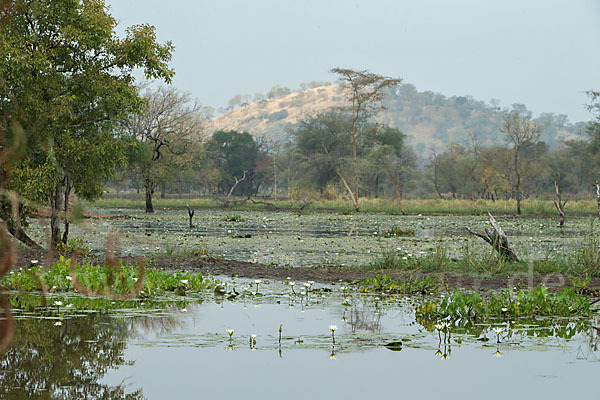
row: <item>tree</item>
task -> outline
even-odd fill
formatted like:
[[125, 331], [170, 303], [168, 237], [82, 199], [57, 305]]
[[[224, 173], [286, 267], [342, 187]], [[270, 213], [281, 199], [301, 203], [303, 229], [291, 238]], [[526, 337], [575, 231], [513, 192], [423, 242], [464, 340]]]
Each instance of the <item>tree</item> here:
[[[368, 151], [367, 157], [372, 165], [371, 170], [376, 171], [383, 170], [390, 186], [393, 187], [395, 199], [398, 201], [401, 211], [403, 212], [401, 201], [403, 189], [407, 182], [408, 173], [414, 166], [416, 157], [413, 151], [405, 146], [404, 141], [406, 137], [400, 130], [386, 126], [379, 126], [372, 137], [373, 144]], [[379, 184], [379, 178], [377, 174], [374, 181]]]
[[[3, 118], [2, 131], [7, 132], [6, 145], [14, 146], [14, 127], [19, 126], [27, 137], [25, 155], [3, 175], [10, 177], [5, 185], [34, 201], [48, 201], [51, 208], [51, 247], [67, 239], [68, 229], [61, 239], [59, 211], [68, 207], [68, 198], [72, 189], [82, 198], [91, 199], [101, 196], [103, 181], [113, 174], [122, 154], [119, 140], [114, 136], [116, 120], [140, 109], [143, 103], [134, 84], [133, 68], [142, 68], [147, 78], [157, 78], [170, 82], [174, 73], [168, 66], [173, 48], [170, 42], [161, 45], [156, 42], [154, 27], [144, 24], [127, 28], [125, 38], [119, 38], [115, 33], [117, 23], [102, 0], [14, 0], [7, 8], [0, 10], [0, 85], [0, 114]], [[27, 185], [41, 190], [27, 190]], [[13, 180], [16, 175], [22, 179]]]
[[510, 166], [512, 174], [512, 184], [517, 204], [517, 214], [521, 215], [521, 204], [523, 184], [523, 179], [532, 162], [536, 159], [534, 148], [539, 140], [541, 129], [535, 122], [531, 121], [530, 116], [522, 116], [519, 111], [513, 111], [504, 117], [504, 124], [500, 131], [505, 132], [508, 142], [512, 149], [512, 162]]
[[[321, 190], [332, 180], [338, 177], [347, 189], [348, 184], [341, 171], [346, 168], [351, 158], [352, 143], [349, 139], [348, 135], [351, 123], [348, 113], [337, 110], [328, 111], [300, 121], [292, 132], [295, 138], [295, 152], [297, 152], [300, 165], [303, 172], [303, 182], [305, 186], [312, 185]], [[357, 153], [362, 154], [360, 146]]]
[[239, 132], [233, 131], [218, 131], [213, 134], [207, 145], [207, 152], [209, 156], [222, 171], [219, 186], [220, 192], [232, 194], [236, 192], [242, 195], [252, 195], [257, 192], [261, 183], [262, 176], [257, 172], [257, 164], [263, 161], [264, 154], [260, 151], [259, 146], [254, 139], [253, 136], [246, 132]]
[[189, 95], [180, 93], [174, 88], [160, 87], [155, 90], [147, 90], [144, 96], [145, 104], [141, 113], [134, 113], [128, 116], [124, 122], [127, 134], [135, 141], [136, 149], [134, 159], [134, 163], [139, 169], [144, 181], [146, 208], [147, 213], [154, 213], [152, 199], [155, 191], [159, 184], [166, 182], [169, 178], [169, 167], [177, 163], [174, 158], [181, 157], [186, 153], [191, 142], [198, 141], [203, 124], [198, 112], [198, 105], [190, 103]]
[[359, 172], [357, 148], [362, 125], [375, 113], [376, 107], [382, 97], [381, 93], [383, 89], [399, 85], [402, 80], [383, 76], [365, 71], [356, 71], [351, 69], [335, 68], [330, 71], [336, 74], [347, 83], [347, 91], [346, 95], [350, 105], [349, 110], [352, 116], [350, 130], [352, 141], [352, 154], [354, 162], [353, 181], [354, 179], [354, 194], [346, 181], [342, 176], [340, 170], [338, 173], [353, 200], [355, 210], [359, 212]]

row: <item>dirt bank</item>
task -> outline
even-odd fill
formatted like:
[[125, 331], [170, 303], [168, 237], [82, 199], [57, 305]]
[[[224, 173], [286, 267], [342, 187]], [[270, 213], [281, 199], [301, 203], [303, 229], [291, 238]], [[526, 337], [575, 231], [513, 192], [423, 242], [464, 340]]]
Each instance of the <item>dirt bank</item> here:
[[[172, 270], [178, 270], [195, 271], [213, 275], [237, 276], [249, 278], [283, 280], [289, 278], [295, 281], [312, 281], [325, 283], [338, 282], [351, 282], [361, 280], [381, 274], [387, 274], [396, 279], [401, 277], [406, 278], [411, 274], [394, 270], [363, 270], [347, 267], [338, 267], [334, 266], [297, 268], [276, 266], [254, 263], [193, 256], [195, 257], [155, 257], [154, 261], [157, 268]], [[414, 274], [421, 277], [427, 276], [440, 278], [450, 288], [479, 289], [497, 289], [511, 287], [525, 288], [544, 284], [550, 288], [556, 289], [571, 285], [571, 278], [558, 274], [551, 274], [544, 276], [483, 277], [463, 275], [441, 274]], [[31, 260], [39, 260], [40, 264], [48, 265], [52, 262], [57, 260], [59, 256], [32, 250], [18, 249], [18, 255], [17, 268], [31, 266]], [[143, 259], [130, 257], [123, 257], [122, 263], [134, 263]], [[590, 283], [590, 288], [600, 289], [600, 279], [594, 278]], [[93, 263], [103, 263], [103, 259], [94, 259]]]

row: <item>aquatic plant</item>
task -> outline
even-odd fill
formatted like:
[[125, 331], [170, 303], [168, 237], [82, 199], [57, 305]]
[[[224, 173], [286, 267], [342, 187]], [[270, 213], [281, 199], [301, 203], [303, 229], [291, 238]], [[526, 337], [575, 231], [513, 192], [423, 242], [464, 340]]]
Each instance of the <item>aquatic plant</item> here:
[[389, 293], [416, 294], [430, 294], [438, 291], [442, 283], [439, 278], [426, 276], [420, 278], [412, 275], [407, 278], [403, 278], [393, 279], [387, 274], [367, 278], [362, 281], [361, 292], [378, 291]]
[[[76, 290], [70, 274], [72, 260], [62, 257], [49, 268], [35, 267], [13, 271], [4, 277], [1, 283], [10, 290], [31, 292], [48, 290], [52, 292], [71, 292]], [[139, 279], [137, 266], [127, 265], [121, 265], [115, 275], [107, 265], [94, 265], [87, 263], [75, 264], [75, 275], [81, 284], [93, 291], [100, 293], [130, 293], [132, 289]], [[179, 271], [173, 273], [148, 267], [143, 278], [143, 285], [138, 297], [146, 298], [155, 297], [168, 292], [184, 294], [186, 289], [197, 291], [214, 288], [219, 282], [212, 278], [204, 276], [200, 273], [194, 273]]]
[[395, 225], [389, 228], [383, 232], [383, 236], [387, 238], [393, 237], [406, 236], [414, 236], [415, 232], [414, 229], [403, 229], [399, 226]]
[[587, 316], [591, 314], [589, 299], [580, 295], [568, 287], [554, 294], [549, 292], [547, 287], [539, 285], [534, 289], [525, 289], [515, 293], [512, 289], [504, 290], [498, 293], [483, 297], [477, 292], [468, 293], [463, 291], [456, 290], [439, 300], [427, 300], [416, 307], [416, 316], [421, 324], [433, 324], [442, 319], [453, 321], [458, 321], [462, 324], [475, 323], [485, 323], [493, 319], [506, 321], [521, 318], [527, 318], [544, 316], [559, 317]]
[[239, 214], [235, 214], [233, 215], [228, 215], [223, 218], [224, 221], [229, 222], [242, 222], [244, 221], [243, 217]]
[[231, 344], [232, 338], [233, 334], [234, 336], [235, 330], [231, 329], [226, 329], [226, 332], [229, 336], [229, 340]]
[[334, 332], [336, 331], [337, 327], [336, 325], [329, 325], [329, 330], [331, 331], [332, 337], [332, 341], [334, 345], [335, 343], [335, 339]]

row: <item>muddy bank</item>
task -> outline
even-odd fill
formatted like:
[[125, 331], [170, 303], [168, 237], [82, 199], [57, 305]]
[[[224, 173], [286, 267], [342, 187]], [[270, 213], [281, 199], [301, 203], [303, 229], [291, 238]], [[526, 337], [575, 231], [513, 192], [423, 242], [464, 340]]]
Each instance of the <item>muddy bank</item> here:
[[[213, 275], [235, 276], [258, 279], [284, 280], [288, 278], [295, 281], [306, 281], [310, 280], [323, 283], [347, 282], [354, 282], [378, 275], [389, 274], [393, 279], [410, 277], [409, 273], [392, 270], [364, 270], [348, 267], [329, 266], [298, 268], [284, 267], [239, 261], [218, 259], [199, 256], [189, 257], [154, 257], [153, 266], [161, 269], [190, 271]], [[450, 288], [477, 289], [500, 289], [509, 287], [526, 288], [543, 284], [552, 289], [557, 289], [572, 285], [572, 278], [557, 274], [550, 274], [543, 276], [483, 277], [465, 275], [443, 274], [430, 274], [416, 273], [415, 275], [421, 277], [427, 276], [439, 279]], [[19, 249], [16, 268], [30, 266], [32, 260], [38, 260], [40, 264], [48, 265], [59, 259], [58, 255], [26, 249]], [[122, 262], [132, 264], [149, 259], [129, 257], [121, 257]], [[588, 288], [600, 290], [600, 278], [593, 278]], [[104, 263], [103, 259], [96, 258], [90, 261], [94, 263]]]

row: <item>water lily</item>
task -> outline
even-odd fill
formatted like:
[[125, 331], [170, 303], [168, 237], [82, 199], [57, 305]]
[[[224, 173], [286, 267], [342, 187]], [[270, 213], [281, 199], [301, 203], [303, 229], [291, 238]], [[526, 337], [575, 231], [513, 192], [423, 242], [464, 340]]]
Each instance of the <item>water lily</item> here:
[[493, 355], [494, 358], [501, 358], [503, 357], [503, 353], [500, 352], [498, 348], [495, 353]]
[[181, 309], [180, 312], [185, 313], [188, 311], [187, 308], [185, 308], [185, 307]]
[[62, 324], [62, 322], [60, 321], [58, 321], [53, 325], [57, 326], [61, 326]]
[[185, 285], [189, 284], [188, 283], [188, 279], [183, 279], [179, 281]]
[[497, 343], [500, 343], [500, 335], [504, 330], [504, 328], [502, 327], [494, 327], [493, 330], [496, 333], [497, 337]]
[[255, 279], [254, 282], [256, 285], [256, 292], [258, 293], [259, 284], [263, 282], [259, 279]]
[[63, 302], [61, 301], [55, 301], [54, 304], [55, 306], [59, 307], [63, 305]]
[[30, 263], [33, 267], [34, 266], [38, 264], [40, 262], [37, 260], [31, 260]]
[[235, 332], [235, 330], [231, 329], [227, 329], [226, 332], [229, 336], [230, 342], [232, 339], [232, 337]]
[[66, 308], [73, 308], [73, 304], [69, 304], [64, 307]]
[[329, 328], [331, 332], [332, 336], [332, 340], [333, 344], [335, 344], [335, 340], [334, 333], [336, 331], [337, 327], [336, 325], [329, 325]]
[[66, 276], [66, 280], [72, 281], [72, 277], [70, 276]]

